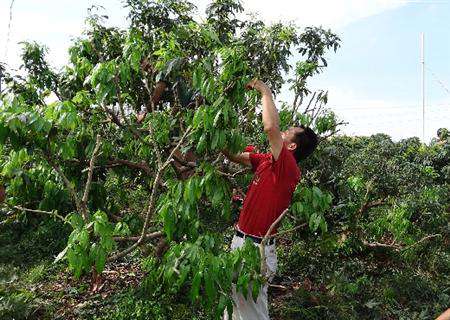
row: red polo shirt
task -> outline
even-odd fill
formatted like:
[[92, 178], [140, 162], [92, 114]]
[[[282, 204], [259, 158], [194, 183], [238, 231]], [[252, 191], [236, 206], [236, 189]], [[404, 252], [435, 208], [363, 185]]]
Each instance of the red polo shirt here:
[[[250, 159], [254, 175], [253, 179], [248, 189], [239, 218], [238, 225], [239, 229], [245, 233], [260, 237], [264, 236], [271, 225], [289, 205], [294, 191], [301, 176], [301, 172], [291, 151], [289, 151], [284, 145], [276, 162], [271, 154], [250, 153]], [[276, 233], [276, 228], [273, 229], [272, 234]]]

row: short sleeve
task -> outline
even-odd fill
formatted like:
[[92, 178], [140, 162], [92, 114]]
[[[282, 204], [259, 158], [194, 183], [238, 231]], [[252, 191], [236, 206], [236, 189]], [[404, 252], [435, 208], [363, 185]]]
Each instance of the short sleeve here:
[[252, 167], [252, 171], [255, 172], [256, 172], [257, 169], [262, 160], [265, 158], [265, 155], [260, 153], [250, 153], [249, 156]]
[[273, 160], [272, 169], [274, 173], [277, 180], [281, 182], [284, 181], [291, 181], [289, 180], [295, 181], [300, 179], [300, 171], [296, 161], [292, 153], [284, 146], [283, 146], [281, 151], [277, 160]]

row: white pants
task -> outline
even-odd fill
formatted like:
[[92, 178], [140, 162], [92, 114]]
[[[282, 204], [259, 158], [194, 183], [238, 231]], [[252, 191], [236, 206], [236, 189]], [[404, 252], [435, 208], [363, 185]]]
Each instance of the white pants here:
[[[264, 284], [259, 293], [256, 303], [253, 301], [251, 288], [248, 289], [247, 300], [241, 292], [236, 292], [236, 288], [234, 284], [232, 289], [233, 309], [232, 320], [269, 320], [268, 297], [267, 292], [268, 288], [268, 284]], [[275, 248], [275, 244], [265, 245], [265, 254], [267, 269], [266, 277], [270, 280], [272, 279], [276, 272], [277, 266], [277, 257]], [[232, 240], [231, 247], [231, 251], [244, 245], [244, 239], [235, 235]], [[227, 311], [224, 312], [223, 320], [229, 320]], [[260, 244], [253, 243], [257, 246]]]

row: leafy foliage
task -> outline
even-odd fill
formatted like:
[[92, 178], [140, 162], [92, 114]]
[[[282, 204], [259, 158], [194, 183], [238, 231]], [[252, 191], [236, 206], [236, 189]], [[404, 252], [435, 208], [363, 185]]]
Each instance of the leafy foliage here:
[[[240, 171], [219, 154], [224, 149], [237, 153], [250, 143], [263, 151], [269, 146], [261, 127], [258, 95], [244, 90], [244, 85], [255, 76], [267, 82], [275, 95], [287, 84], [294, 94], [294, 101], [280, 103], [281, 128], [302, 124], [312, 126], [321, 136], [320, 148], [313, 156], [300, 164], [304, 178], [294, 194], [289, 218], [280, 229], [295, 243], [291, 246], [279, 246], [284, 260], [281, 272], [294, 278], [311, 278], [326, 287], [317, 298], [325, 302], [319, 309], [305, 302], [311, 289], [293, 296], [301, 307], [282, 311], [283, 317], [357, 318], [359, 314], [398, 316], [400, 299], [414, 299], [397, 285], [381, 288], [384, 282], [400, 283], [414, 272], [410, 263], [425, 273], [430, 270], [448, 275], [448, 262], [449, 150], [444, 130], [436, 143], [425, 147], [416, 137], [395, 143], [385, 135], [358, 138], [333, 137], [341, 124], [334, 113], [324, 108], [328, 99], [326, 90], [312, 92], [307, 85], [308, 80], [327, 66], [326, 52], [339, 49], [340, 39], [330, 31], [311, 26], [302, 30], [293, 25], [280, 23], [268, 25], [256, 18], [241, 21], [242, 4], [233, 0], [216, 0], [208, 6], [205, 22], [195, 20], [195, 6], [187, 1], [152, 1], [126, 0], [131, 25], [125, 30], [105, 26], [105, 17], [91, 8], [85, 32], [71, 44], [68, 65], [56, 72], [45, 60], [46, 48], [35, 43], [24, 43], [22, 76], [5, 72], [6, 88], [0, 95], [0, 183], [5, 186], [7, 198], [2, 205], [0, 227], [11, 231], [18, 222], [25, 229], [35, 222], [72, 228], [61, 233], [66, 248], [59, 242], [51, 248], [61, 250], [56, 260], [65, 259], [76, 279], [85, 274], [101, 274], [106, 264], [143, 248], [146, 241], [156, 248], [143, 261], [148, 274], [145, 284], [150, 300], [170, 295], [178, 300], [185, 293], [189, 298], [180, 305], [192, 305], [196, 312], [180, 311], [180, 318], [196, 313], [214, 319], [231, 310], [230, 292], [233, 285], [256, 296], [261, 284], [259, 251], [251, 243], [231, 253], [223, 243], [228, 241], [232, 230], [232, 195], [245, 189], [251, 177], [249, 171]], [[410, 309], [427, 315], [435, 314], [445, 297], [436, 298], [439, 287], [437, 279], [418, 275], [416, 284], [408, 282], [412, 292], [426, 291], [434, 306]], [[383, 279], [377, 282], [374, 268], [387, 261], [395, 272], [383, 268]], [[162, 307], [158, 304], [142, 302], [142, 311], [150, 316], [149, 306]], [[292, 62], [295, 51], [300, 59]], [[124, 297], [124, 308], [130, 307]], [[338, 305], [331, 303], [337, 296]]]

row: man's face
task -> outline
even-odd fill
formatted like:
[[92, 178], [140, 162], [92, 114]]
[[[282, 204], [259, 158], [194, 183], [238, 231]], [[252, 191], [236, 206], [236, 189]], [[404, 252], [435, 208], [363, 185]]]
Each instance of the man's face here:
[[284, 145], [286, 146], [288, 150], [294, 150], [297, 148], [297, 144], [294, 141], [294, 139], [295, 135], [303, 131], [304, 131], [304, 129], [299, 127], [291, 127], [285, 131], [281, 132], [281, 134], [283, 141]]
[[295, 141], [294, 140], [295, 135], [303, 131], [304, 131], [304, 129], [299, 127], [291, 127], [285, 131], [281, 132], [282, 138], [284, 142], [285, 143], [289, 144]]

